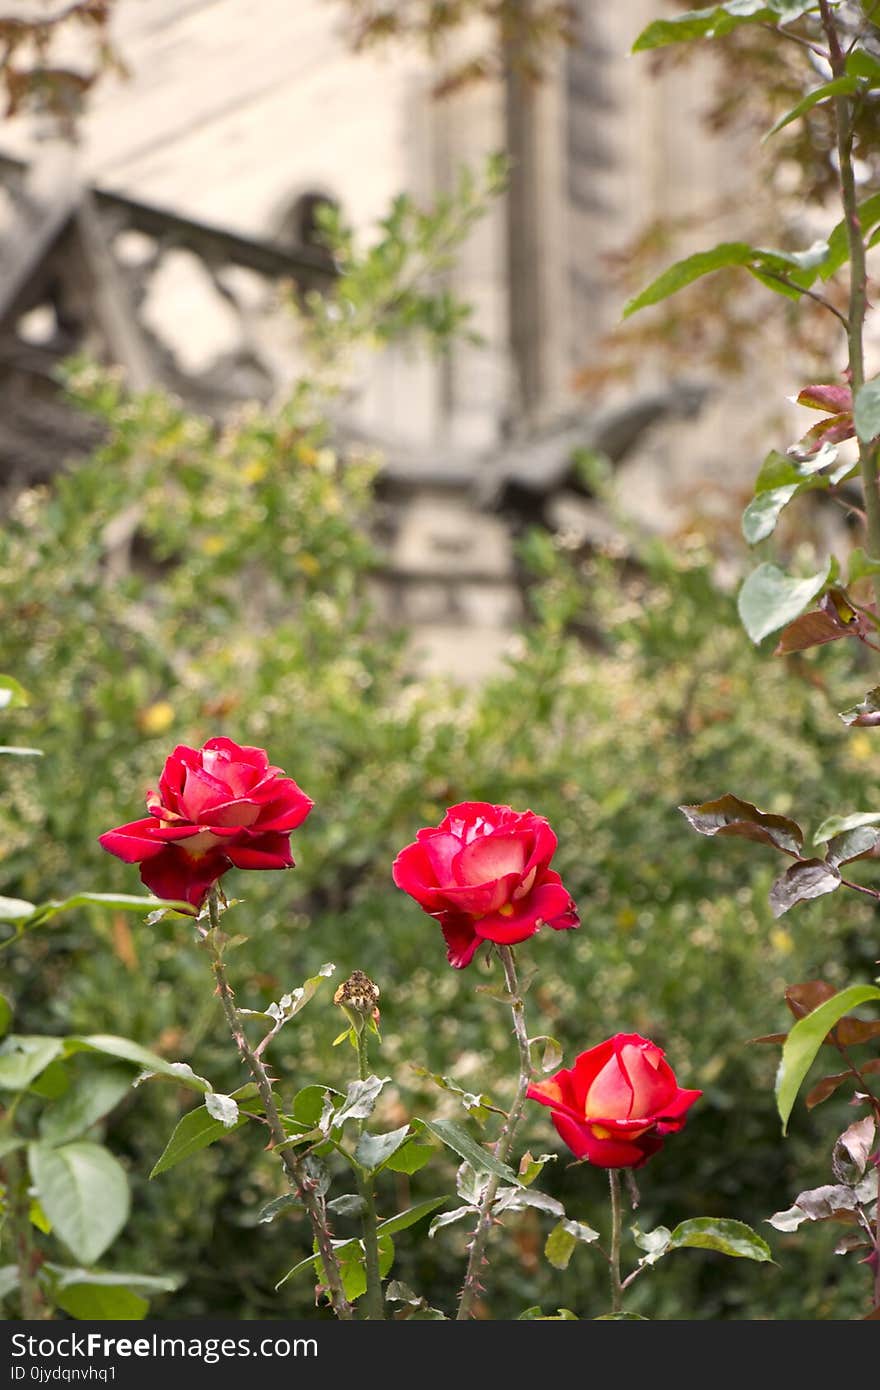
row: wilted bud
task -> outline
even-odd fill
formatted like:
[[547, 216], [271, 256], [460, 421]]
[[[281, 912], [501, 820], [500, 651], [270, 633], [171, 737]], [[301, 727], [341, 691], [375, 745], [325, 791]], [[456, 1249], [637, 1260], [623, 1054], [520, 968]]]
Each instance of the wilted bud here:
[[334, 1003], [342, 1008], [356, 1032], [360, 1033], [367, 1021], [371, 1019], [378, 1025], [380, 1015], [377, 1004], [380, 992], [379, 988], [362, 970], [355, 970], [347, 980], [339, 985], [334, 995]]

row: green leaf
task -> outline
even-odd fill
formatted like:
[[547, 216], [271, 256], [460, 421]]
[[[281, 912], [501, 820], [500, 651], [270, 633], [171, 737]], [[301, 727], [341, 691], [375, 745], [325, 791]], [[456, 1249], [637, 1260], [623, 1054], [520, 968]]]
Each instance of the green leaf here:
[[324, 1110], [325, 1098], [328, 1094], [332, 1096], [341, 1094], [326, 1086], [318, 1084], [312, 1084], [299, 1091], [294, 1099], [292, 1107], [292, 1116], [298, 1122], [310, 1128], [318, 1125]]
[[130, 1199], [127, 1177], [122, 1167], [104, 1147], [87, 1141], [79, 1141], [59, 1147], [50, 1147], [41, 1143], [30, 1144], [28, 1152], [29, 1168], [38, 1199], [52, 1225], [54, 1233], [62, 1239], [74, 1255], [88, 1265], [96, 1262], [122, 1229], [129, 1215]]
[[[841, 220], [834, 227], [828, 238], [829, 253], [819, 270], [822, 279], [827, 280], [849, 260], [849, 240], [846, 220]], [[864, 235], [880, 222], [880, 193], [875, 193], [866, 198], [859, 206], [858, 210], [861, 231]]]
[[212, 1116], [204, 1105], [191, 1109], [179, 1120], [164, 1150], [148, 1176], [153, 1178], [191, 1157], [195, 1153], [209, 1146], [225, 1135], [241, 1127], [245, 1122], [245, 1114], [240, 1112], [237, 1119], [231, 1126]]
[[478, 1209], [471, 1205], [464, 1205], [451, 1211], [442, 1213], [432, 1220], [428, 1233], [429, 1238], [432, 1239], [438, 1230], [462, 1220], [471, 1215], [478, 1215]]
[[746, 579], [740, 589], [737, 602], [738, 611], [743, 625], [752, 641], [757, 645], [767, 636], [793, 620], [823, 590], [831, 571], [831, 560], [825, 568], [816, 574], [803, 578], [791, 577], [772, 564], [762, 563]]
[[554, 1037], [547, 1035], [540, 1035], [529, 1040], [530, 1049], [540, 1043], [544, 1044], [540, 1061], [537, 1065], [533, 1064], [537, 1070], [545, 1074], [555, 1071], [560, 1066], [563, 1056], [561, 1044]]
[[647, 287], [625, 305], [623, 312], [624, 319], [644, 308], [658, 303], [700, 278], [717, 270], [732, 266], [746, 266], [754, 257], [754, 250], [749, 244], [741, 242], [721, 243], [710, 250], [693, 254], [671, 265]]
[[845, 832], [865, 826], [880, 825], [880, 812], [863, 812], [844, 816], [838, 815], [832, 815], [821, 823], [813, 838], [814, 844], [818, 845], [824, 843]]
[[85, 1069], [80, 1077], [57, 1102], [45, 1109], [40, 1118], [39, 1127], [41, 1139], [48, 1144], [62, 1143], [78, 1137], [111, 1111], [132, 1088], [131, 1072], [121, 1066], [99, 1063]]
[[76, 1320], [139, 1320], [144, 1318], [150, 1306], [145, 1298], [123, 1287], [110, 1287], [86, 1282], [70, 1285], [55, 1293], [54, 1302]]
[[5, 674], [0, 676], [0, 710], [25, 707], [29, 704], [29, 696], [27, 692], [15, 678]]
[[770, 128], [763, 137], [764, 142], [790, 123], [794, 121], [818, 104], [839, 95], [845, 95], [856, 91], [862, 85], [856, 75], [845, 75], [822, 84], [807, 95], [793, 107]]
[[230, 1096], [214, 1092], [208, 1092], [205, 1096], [205, 1106], [211, 1117], [218, 1121], [227, 1129], [234, 1128], [239, 1118], [238, 1103]]
[[386, 1171], [398, 1172], [409, 1175], [416, 1173], [430, 1161], [432, 1155], [435, 1151], [432, 1145], [422, 1143], [413, 1137], [385, 1162], [384, 1167]]
[[703, 1217], [684, 1221], [675, 1227], [671, 1234], [668, 1249], [691, 1248], [706, 1248], [733, 1257], [750, 1259], [759, 1262], [773, 1262], [771, 1250], [765, 1241], [745, 1223], [730, 1219]]
[[38, 1035], [32, 1036], [9, 1034], [0, 1045], [0, 1090], [24, 1091], [64, 1050], [64, 1039]]
[[373, 1075], [363, 1080], [354, 1081], [349, 1084], [346, 1096], [342, 1104], [332, 1117], [331, 1128], [341, 1127], [348, 1119], [367, 1119], [372, 1112], [382, 1088], [391, 1078], [387, 1076], [383, 1078]]
[[338, 1215], [352, 1218], [361, 1216], [366, 1209], [366, 1202], [362, 1196], [353, 1193], [340, 1195], [327, 1203], [327, 1209]]
[[303, 1202], [291, 1192], [283, 1194], [264, 1205], [258, 1213], [257, 1224], [270, 1224], [275, 1217], [292, 1206], [301, 1207]]
[[580, 1243], [590, 1244], [599, 1239], [599, 1232], [584, 1224], [563, 1218], [551, 1231], [545, 1244], [544, 1253], [548, 1261], [558, 1269], [566, 1269], [576, 1245]]
[[0, 995], [0, 1038], [4, 1037], [7, 1032], [13, 1016], [11, 1005], [4, 995]]
[[707, 8], [684, 12], [673, 17], [655, 20], [636, 39], [632, 52], [638, 52], [685, 41], [720, 38], [742, 24], [753, 23], [778, 24], [791, 21], [817, 7], [815, 3], [801, 3], [797, 0], [727, 0], [727, 2]]
[[639, 1261], [640, 1266], [652, 1266], [668, 1252], [672, 1232], [666, 1227], [661, 1225], [648, 1232], [643, 1232], [634, 1224], [632, 1231], [635, 1243], [645, 1254]]
[[543, 1320], [547, 1321], [556, 1320], [579, 1320], [576, 1314], [569, 1309], [560, 1307], [555, 1315], [545, 1315], [538, 1304], [526, 1309], [519, 1315], [517, 1320]]
[[880, 561], [868, 555], [862, 547], [856, 547], [849, 553], [847, 573], [849, 586], [854, 584], [858, 579], [880, 573]]
[[854, 401], [853, 418], [858, 438], [863, 444], [870, 444], [880, 433], [880, 377], [867, 381], [856, 394]]
[[770, 890], [769, 901], [773, 915], [777, 919], [798, 903], [815, 899], [837, 889], [841, 884], [840, 875], [834, 865], [818, 859], [808, 859], [794, 864], [776, 879]]
[[477, 1171], [485, 1171], [514, 1185], [519, 1185], [519, 1180], [510, 1168], [496, 1159], [453, 1122], [445, 1119], [436, 1120], [419, 1120], [415, 1123], [421, 1126], [460, 1156]]
[[35, 905], [28, 901], [16, 898], [0, 897], [0, 922], [18, 922], [28, 919], [36, 910]]
[[19, 1282], [19, 1273], [18, 1264], [12, 1265], [0, 1266], [0, 1304], [2, 1304], [8, 1296], [18, 1288]]
[[73, 1035], [64, 1040], [65, 1051], [68, 1056], [80, 1051], [94, 1051], [128, 1061], [145, 1070], [151, 1077], [155, 1075], [169, 1078], [181, 1085], [204, 1094], [212, 1090], [210, 1083], [204, 1078], [197, 1076], [187, 1063], [171, 1063], [157, 1054], [125, 1038], [112, 1035]]
[[148, 1296], [175, 1291], [181, 1285], [181, 1279], [173, 1275], [157, 1276], [121, 1271], [102, 1271], [93, 1269], [71, 1268], [48, 1262], [42, 1267], [51, 1276], [53, 1289], [84, 1283], [105, 1287], [124, 1287]]
[[880, 1000], [880, 988], [867, 985], [856, 985], [842, 990], [794, 1024], [785, 1042], [776, 1079], [776, 1095], [777, 1107], [786, 1133], [791, 1112], [799, 1090], [827, 1034], [844, 1015], [862, 1003]]
[[409, 1136], [409, 1128], [408, 1124], [396, 1130], [384, 1134], [376, 1135], [365, 1133], [360, 1137], [354, 1152], [355, 1162], [368, 1171], [374, 1172], [381, 1168], [388, 1158], [399, 1150]]
[[392, 1235], [410, 1227], [441, 1206], [448, 1199], [445, 1195], [425, 1200], [409, 1208], [395, 1216], [379, 1222], [377, 1230], [381, 1234]]
[[760, 493], [747, 505], [742, 518], [742, 533], [748, 544], [755, 545], [774, 532], [780, 514], [785, 507], [799, 491], [801, 486], [800, 481]]

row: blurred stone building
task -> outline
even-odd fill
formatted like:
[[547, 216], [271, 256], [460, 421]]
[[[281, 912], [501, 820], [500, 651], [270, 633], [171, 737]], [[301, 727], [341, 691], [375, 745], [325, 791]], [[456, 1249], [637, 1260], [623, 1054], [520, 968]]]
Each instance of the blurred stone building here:
[[[483, 348], [461, 341], [444, 359], [393, 347], [369, 361], [344, 408], [340, 428], [383, 451], [391, 598], [396, 614], [417, 624], [424, 660], [479, 673], [492, 667], [519, 615], [509, 506], [587, 539], [607, 531], [608, 522], [576, 485], [571, 465], [576, 448], [598, 444], [629, 479], [625, 493], [637, 525], [669, 530], [686, 518], [700, 489], [753, 475], [757, 455], [747, 447], [737, 465], [728, 452], [729, 420], [748, 418], [749, 383], [727, 387], [722, 402], [705, 393], [696, 364], [687, 381], [667, 379], [653, 368], [638, 380], [587, 395], [576, 387], [579, 369], [598, 358], [603, 337], [620, 319], [621, 291], [611, 284], [604, 262], [658, 218], [689, 223], [750, 177], [727, 145], [702, 135], [700, 66], [650, 79], [648, 60], [628, 56], [632, 40], [657, 9], [659, 0], [579, 1], [579, 42], [550, 62], [542, 85], [529, 89], [516, 76], [474, 83], [441, 100], [434, 95], [442, 60], [404, 43], [355, 54], [347, 40], [344, 5], [327, 0], [119, 0], [113, 34], [130, 76], [109, 76], [94, 89], [75, 149], [48, 146], [40, 121], [18, 116], [0, 125], [0, 386], [6, 411], [0, 431], [0, 465], [7, 477], [49, 469], [71, 443], [50, 386], [50, 367], [79, 346], [124, 364], [135, 386], [159, 379], [200, 408], [219, 414], [243, 398], [273, 399], [296, 371], [290, 326], [277, 311], [277, 282], [288, 277], [319, 284], [328, 269], [314, 243], [314, 206], [333, 199], [356, 229], [367, 233], [402, 188], [427, 202], [492, 151], [507, 149], [517, 168], [510, 190], [473, 232], [449, 278], [456, 294], [472, 303]], [[447, 64], [492, 39], [476, 24], [457, 35]]]

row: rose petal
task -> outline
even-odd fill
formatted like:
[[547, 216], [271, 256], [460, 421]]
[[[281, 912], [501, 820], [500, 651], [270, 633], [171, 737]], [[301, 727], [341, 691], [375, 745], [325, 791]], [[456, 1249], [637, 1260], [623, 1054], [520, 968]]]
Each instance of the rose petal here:
[[159, 855], [142, 864], [140, 874], [142, 882], [158, 897], [164, 899], [181, 899], [189, 902], [197, 912], [211, 887], [230, 867], [230, 860], [221, 851], [213, 851], [199, 858], [193, 858], [171, 844]]
[[447, 959], [454, 968], [462, 969], [469, 965], [477, 949], [482, 943], [481, 938], [474, 933], [472, 924], [469, 918], [452, 914], [446, 914], [441, 921], [442, 932], [447, 946]]
[[244, 869], [286, 869], [294, 866], [294, 861], [291, 854], [289, 836], [284, 834], [271, 832], [263, 835], [251, 837], [244, 841], [237, 841], [227, 844], [223, 851], [236, 867]]
[[103, 848], [128, 863], [140, 862], [158, 855], [168, 843], [197, 836], [200, 827], [189, 825], [168, 825], [151, 816], [106, 832], [98, 838]]

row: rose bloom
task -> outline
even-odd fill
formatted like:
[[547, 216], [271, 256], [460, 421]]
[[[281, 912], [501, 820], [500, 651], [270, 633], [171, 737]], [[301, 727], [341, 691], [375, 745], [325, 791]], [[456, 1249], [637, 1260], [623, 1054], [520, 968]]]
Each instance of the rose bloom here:
[[527, 1097], [551, 1108], [551, 1117], [560, 1136], [576, 1157], [605, 1168], [638, 1168], [663, 1147], [664, 1137], [683, 1128], [690, 1107], [703, 1092], [680, 1089], [660, 1047], [636, 1034], [619, 1034], [578, 1056], [571, 1069], [562, 1069], [546, 1080], [529, 1085]]
[[280, 768], [270, 766], [264, 749], [239, 745], [222, 736], [207, 741], [200, 750], [179, 744], [166, 761], [157, 792], [147, 792], [148, 817], [109, 831], [99, 837], [102, 847], [128, 863], [139, 863], [142, 882], [160, 898], [186, 900], [197, 913], [213, 884], [232, 867], [247, 869], [284, 869], [293, 867], [289, 833], [302, 823], [314, 804]]
[[394, 862], [392, 873], [395, 884], [415, 899], [425, 912], [439, 920], [446, 942], [448, 959], [455, 968], [466, 968], [483, 941], [509, 945], [527, 940], [544, 924], [557, 930], [578, 927], [579, 920], [575, 905], [557, 873], [549, 868], [558, 841], [548, 822], [530, 811], [516, 812], [510, 806], [467, 801], [450, 808], [439, 826], [418, 831], [416, 842], [405, 847]]

